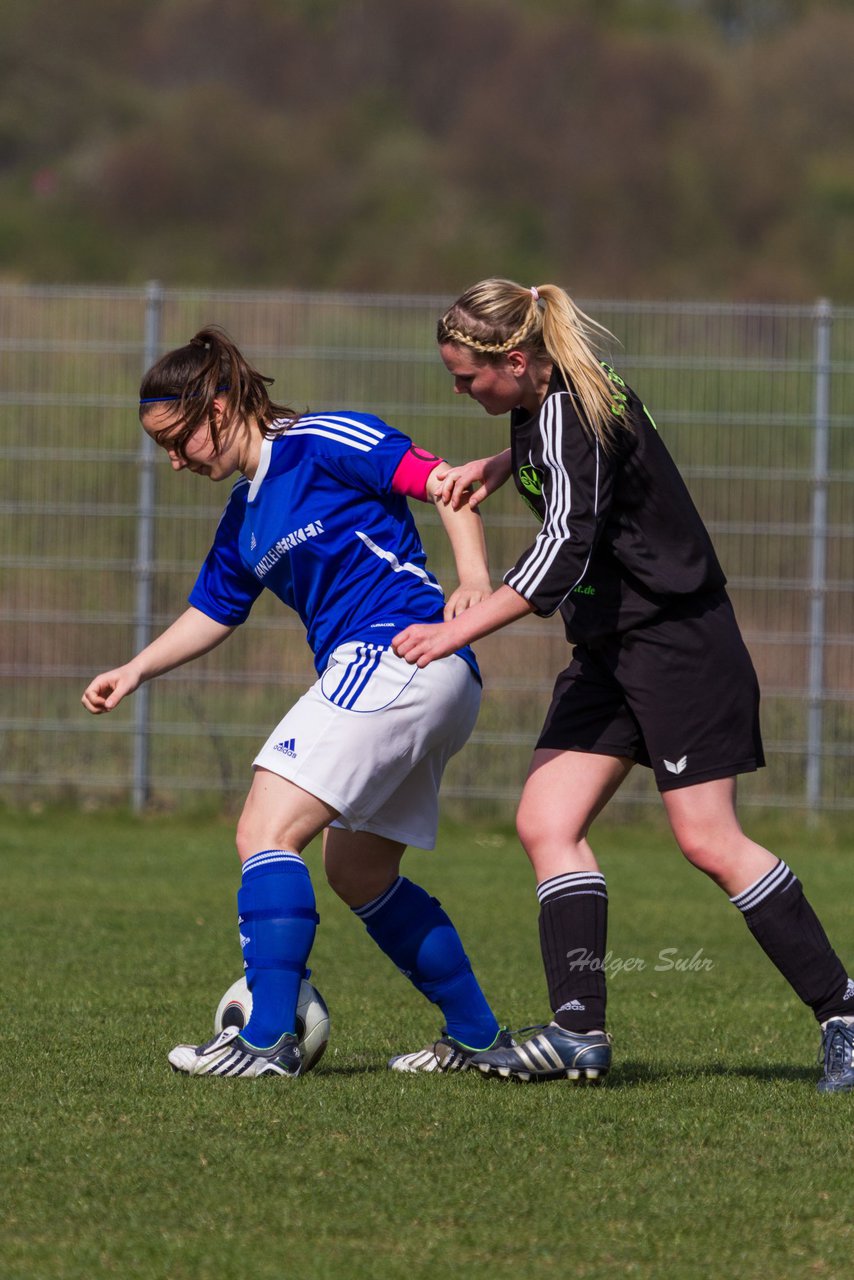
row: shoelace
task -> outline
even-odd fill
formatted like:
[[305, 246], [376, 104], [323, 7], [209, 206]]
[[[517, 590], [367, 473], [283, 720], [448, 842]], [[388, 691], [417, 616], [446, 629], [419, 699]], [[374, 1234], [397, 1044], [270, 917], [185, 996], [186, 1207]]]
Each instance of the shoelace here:
[[844, 1024], [840, 1024], [831, 1028], [825, 1035], [819, 1054], [819, 1062], [823, 1061], [825, 1074], [829, 1076], [840, 1074], [850, 1066], [854, 1057], [854, 1027]]

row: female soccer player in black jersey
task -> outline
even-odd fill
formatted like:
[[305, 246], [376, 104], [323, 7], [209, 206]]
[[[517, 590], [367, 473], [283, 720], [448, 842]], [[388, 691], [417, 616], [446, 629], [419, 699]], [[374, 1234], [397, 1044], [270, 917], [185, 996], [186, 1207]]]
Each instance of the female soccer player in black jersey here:
[[559, 610], [574, 648], [569, 666], [559, 674], [519, 804], [516, 828], [536, 874], [542, 952], [553, 1013], [552, 1023], [520, 1045], [482, 1053], [471, 1059], [484, 1073], [527, 1080], [601, 1078], [611, 1066], [611, 1045], [605, 1029], [606, 884], [587, 839], [589, 827], [637, 762], [652, 768], [674, 836], [686, 857], [720, 886], [742, 913], [753, 935], [821, 1024], [825, 1066], [822, 1092], [854, 1089], [854, 987], [790, 868], [743, 833], [736, 814], [736, 776], [763, 766], [757, 679], [725, 590], [725, 576], [689, 493], [643, 404], [618, 375], [595, 355], [596, 325], [554, 284], [530, 288], [494, 278], [471, 287], [450, 307], [437, 326], [440, 352], [458, 394], [469, 394], [489, 415], [511, 414], [511, 448], [451, 470], [444, 483], [444, 501], [475, 507], [510, 477], [543, 526], [492, 596], [447, 623], [409, 626], [392, 643], [397, 652], [420, 667], [532, 612], [545, 617]]

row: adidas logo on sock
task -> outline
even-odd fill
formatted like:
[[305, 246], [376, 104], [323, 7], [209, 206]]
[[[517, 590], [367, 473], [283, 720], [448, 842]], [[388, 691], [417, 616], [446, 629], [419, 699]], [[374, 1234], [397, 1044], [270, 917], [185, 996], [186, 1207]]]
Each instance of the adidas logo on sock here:
[[567, 1011], [578, 1012], [583, 1012], [586, 1010], [586, 1006], [581, 1002], [576, 999], [574, 999], [559, 1006], [561, 1007], [554, 1012], [558, 1013]]
[[291, 739], [275, 744], [274, 750], [292, 758], [296, 756], [295, 743], [295, 739]]

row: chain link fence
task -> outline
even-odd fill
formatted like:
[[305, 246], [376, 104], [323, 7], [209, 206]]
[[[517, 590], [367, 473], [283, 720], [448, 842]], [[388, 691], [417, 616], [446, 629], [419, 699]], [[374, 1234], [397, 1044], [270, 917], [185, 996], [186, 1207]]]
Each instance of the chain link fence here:
[[[0, 286], [0, 800], [13, 804], [130, 804], [136, 809], [235, 804], [247, 788], [253, 751], [314, 674], [301, 626], [272, 599], [259, 601], [248, 624], [210, 656], [143, 689], [108, 718], [91, 718], [80, 707], [80, 694], [93, 673], [121, 663], [181, 611], [227, 494], [184, 473], [176, 475], [137, 427], [136, 394], [141, 373], [160, 352], [182, 343], [205, 323], [221, 323], [275, 384], [274, 396], [296, 408], [346, 408], [377, 413], [435, 452], [457, 462], [503, 447], [508, 427], [453, 393], [434, 344], [435, 320], [448, 301], [437, 297], [166, 290], [152, 283], [145, 290]], [[854, 715], [854, 528], [854, 308], [647, 303], [581, 300], [581, 306], [617, 335], [608, 357], [647, 403], [713, 535], [763, 688], [763, 723], [769, 767], [741, 781], [742, 803], [818, 813], [854, 809], [851, 781]], [[560, 621], [530, 619], [479, 642], [486, 697], [475, 737], [449, 768], [444, 794], [451, 813], [510, 816], [557, 672], [569, 658]], [[535, 533], [531, 517], [508, 486], [484, 507], [494, 578], [499, 578]], [[416, 513], [435, 573], [450, 585], [453, 567], [437, 518], [420, 504]], [[620, 794], [626, 807], [655, 799], [646, 771], [637, 769]]]

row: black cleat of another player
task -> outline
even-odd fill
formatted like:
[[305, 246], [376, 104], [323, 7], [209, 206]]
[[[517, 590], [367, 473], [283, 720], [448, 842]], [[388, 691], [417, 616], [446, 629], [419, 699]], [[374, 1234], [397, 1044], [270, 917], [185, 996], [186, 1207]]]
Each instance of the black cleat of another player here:
[[821, 1047], [818, 1060], [823, 1064], [824, 1073], [817, 1086], [819, 1093], [845, 1092], [854, 1090], [854, 1025], [842, 1018], [831, 1019], [823, 1026]]
[[605, 1032], [577, 1033], [565, 1030], [553, 1023], [537, 1029], [537, 1034], [511, 1048], [496, 1048], [475, 1054], [468, 1062], [469, 1070], [477, 1069], [487, 1076], [529, 1082], [563, 1079], [578, 1081], [599, 1081], [608, 1073], [611, 1063], [611, 1039]]
[[180, 1044], [167, 1055], [173, 1071], [195, 1076], [211, 1076], [249, 1078], [272, 1076], [293, 1078], [300, 1075], [302, 1068], [301, 1056], [297, 1036], [293, 1034], [284, 1034], [274, 1047], [264, 1050], [255, 1048], [242, 1040], [238, 1026], [228, 1026], [207, 1044], [199, 1046]]

